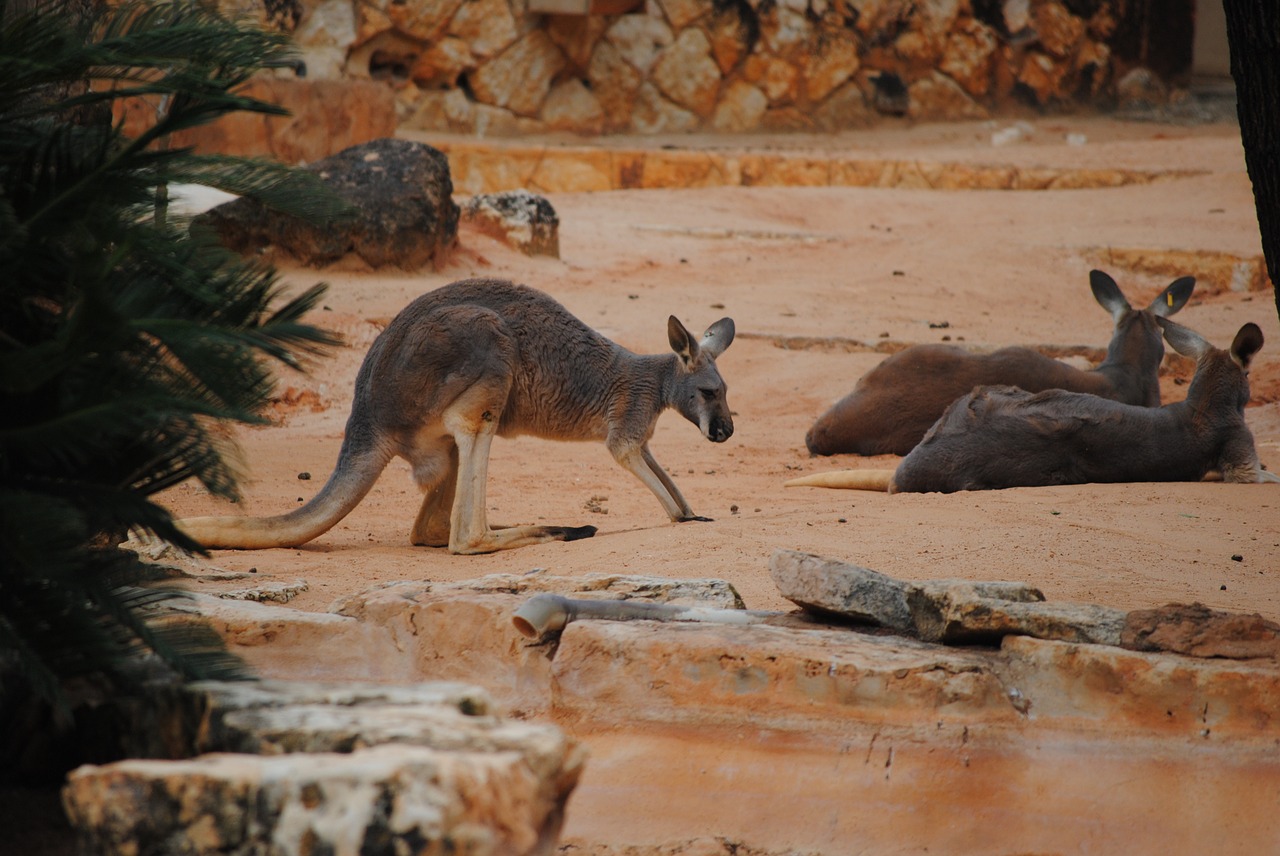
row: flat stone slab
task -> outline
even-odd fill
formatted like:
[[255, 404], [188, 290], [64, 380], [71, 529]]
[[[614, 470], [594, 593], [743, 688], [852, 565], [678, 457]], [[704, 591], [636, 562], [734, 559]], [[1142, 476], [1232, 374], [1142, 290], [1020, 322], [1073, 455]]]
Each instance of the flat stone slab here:
[[73, 825], [80, 831], [83, 852], [239, 856], [328, 853], [335, 856], [456, 851], [481, 856], [516, 856], [552, 853], [559, 823], [550, 819], [561, 807], [547, 804], [540, 779], [533, 777], [518, 754], [444, 752], [415, 745], [381, 745], [345, 753], [269, 755], [215, 754], [184, 761], [131, 760], [104, 766], [84, 766], [72, 772], [64, 789], [64, 806]]
[[187, 749], [200, 754], [185, 760], [133, 760], [73, 770], [64, 789], [64, 803], [85, 853], [202, 854], [322, 853], [341, 854], [460, 852], [498, 856], [550, 853], [563, 821], [564, 806], [581, 773], [585, 754], [578, 742], [553, 725], [505, 720], [493, 714], [485, 691], [455, 682], [402, 686], [266, 681], [262, 682], [200, 682], [155, 699], [154, 719], [133, 727], [163, 732], [171, 739], [161, 752]]
[[1045, 603], [1043, 593], [1032, 586], [1018, 582], [945, 580], [915, 582], [899, 580], [862, 567], [791, 550], [777, 550], [770, 560], [770, 572], [781, 594], [804, 609], [886, 627], [930, 642], [964, 643], [993, 642], [1013, 633], [1044, 639], [1118, 645], [1125, 622], [1125, 612], [1091, 604]]

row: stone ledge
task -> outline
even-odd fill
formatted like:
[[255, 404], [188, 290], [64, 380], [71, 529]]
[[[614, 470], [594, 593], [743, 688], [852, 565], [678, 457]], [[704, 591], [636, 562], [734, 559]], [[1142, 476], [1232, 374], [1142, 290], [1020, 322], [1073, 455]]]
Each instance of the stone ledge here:
[[[63, 791], [64, 804], [85, 852], [225, 854], [320, 853], [464, 852], [478, 856], [541, 856], [552, 851], [563, 821], [564, 806], [581, 773], [585, 755], [579, 743], [553, 726], [502, 720], [488, 712], [491, 704], [485, 692], [458, 683], [382, 688], [367, 684], [260, 682], [202, 682], [152, 697], [154, 719], [130, 723], [135, 730], [163, 732], [198, 755], [184, 760], [129, 760], [101, 766], [86, 765], [72, 772]], [[132, 742], [144, 746], [149, 735], [137, 734]]]
[[457, 193], [480, 194], [522, 188], [541, 193], [639, 189], [750, 186], [863, 187], [948, 190], [1056, 190], [1118, 187], [1202, 175], [1202, 171], [1009, 166], [847, 157], [806, 153], [684, 149], [606, 148], [431, 138], [432, 144], [447, 155]]

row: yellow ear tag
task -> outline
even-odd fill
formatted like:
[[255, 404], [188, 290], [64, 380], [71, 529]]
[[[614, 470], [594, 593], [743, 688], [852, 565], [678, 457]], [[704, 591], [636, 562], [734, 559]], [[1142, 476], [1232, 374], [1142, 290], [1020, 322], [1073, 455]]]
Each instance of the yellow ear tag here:
[[1168, 306], [1172, 307], [1174, 302], [1174, 298], [1172, 293], [1166, 294]]

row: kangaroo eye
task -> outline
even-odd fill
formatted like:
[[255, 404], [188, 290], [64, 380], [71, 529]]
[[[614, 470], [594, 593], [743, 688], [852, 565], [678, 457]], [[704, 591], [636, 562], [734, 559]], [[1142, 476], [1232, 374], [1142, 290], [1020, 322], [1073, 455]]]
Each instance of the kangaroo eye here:
[[701, 388], [700, 387], [699, 392], [704, 399], [708, 400], [712, 400], [716, 397], [717, 391], [713, 389]]

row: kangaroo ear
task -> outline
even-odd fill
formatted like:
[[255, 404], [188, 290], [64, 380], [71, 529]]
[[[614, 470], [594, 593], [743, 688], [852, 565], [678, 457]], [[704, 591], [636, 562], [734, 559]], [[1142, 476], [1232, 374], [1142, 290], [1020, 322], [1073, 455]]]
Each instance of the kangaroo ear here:
[[1092, 270], [1089, 275], [1090, 281], [1090, 286], [1096, 301], [1111, 314], [1114, 323], [1118, 323], [1122, 316], [1132, 308], [1112, 277], [1099, 270]]
[[1247, 370], [1253, 358], [1260, 350], [1263, 344], [1263, 336], [1259, 326], [1251, 322], [1245, 324], [1238, 332], [1230, 347], [1230, 352], [1233, 360], [1243, 369]]
[[681, 359], [682, 363], [686, 366], [690, 365], [697, 357], [699, 352], [699, 346], [690, 333], [675, 316], [671, 315], [668, 322], [668, 335], [671, 348]]
[[735, 324], [731, 318], [726, 317], [721, 319], [710, 326], [703, 334], [700, 344], [701, 349], [710, 355], [712, 359], [718, 358], [731, 344], [735, 335]]
[[1198, 333], [1188, 328], [1158, 315], [1156, 321], [1163, 329], [1165, 339], [1174, 350], [1182, 355], [1199, 361], [1201, 357], [1213, 349], [1212, 345]]
[[1195, 277], [1186, 276], [1178, 279], [1173, 282], [1157, 296], [1146, 309], [1159, 317], [1168, 317], [1179, 311], [1188, 301], [1194, 289], [1195, 283]]

